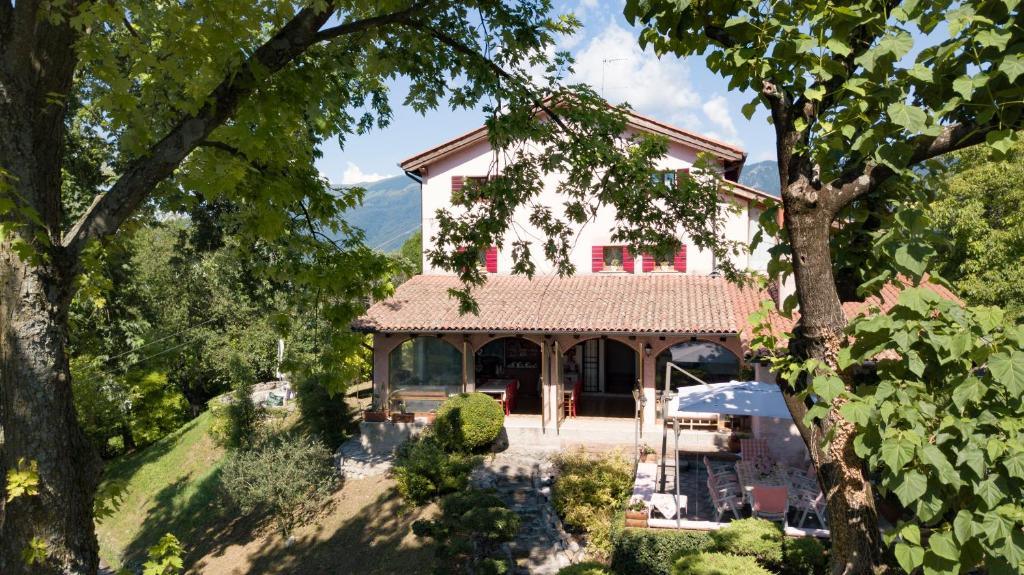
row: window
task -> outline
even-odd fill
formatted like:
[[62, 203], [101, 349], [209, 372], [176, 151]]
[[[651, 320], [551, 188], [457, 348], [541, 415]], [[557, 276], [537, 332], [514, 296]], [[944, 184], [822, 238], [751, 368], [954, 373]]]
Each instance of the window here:
[[652, 174], [651, 179], [654, 184], [662, 183], [671, 188], [676, 188], [677, 176], [676, 171], [666, 170], [659, 171]]
[[665, 272], [668, 271], [675, 271], [675, 255], [670, 253], [665, 253], [660, 255], [654, 256], [653, 260], [655, 265], [655, 271]]
[[592, 272], [622, 272], [633, 273], [634, 267], [634, 262], [633, 257], [627, 248], [621, 245], [619, 246], [593, 246], [592, 257]]
[[480, 187], [487, 182], [497, 177], [492, 175], [490, 176], [452, 176], [451, 193], [451, 202], [454, 204], [461, 204], [466, 202], [467, 200], [474, 203], [487, 203], [488, 199], [480, 192]]
[[461, 390], [462, 380], [462, 353], [452, 345], [438, 338], [429, 336], [421, 336], [405, 341], [389, 353], [389, 385], [392, 392], [405, 388], [425, 386], [453, 391]]
[[643, 272], [686, 272], [686, 247], [684, 244], [677, 253], [669, 253], [651, 255], [645, 254], [643, 261]]
[[604, 264], [603, 269], [606, 271], [622, 271], [623, 267], [623, 248], [620, 246], [603, 246], [603, 260]]

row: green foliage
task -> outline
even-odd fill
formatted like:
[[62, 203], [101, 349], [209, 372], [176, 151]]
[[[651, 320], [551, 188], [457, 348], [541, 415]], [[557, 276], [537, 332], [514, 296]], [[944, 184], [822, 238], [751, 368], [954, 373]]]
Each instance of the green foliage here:
[[270, 515], [283, 535], [287, 537], [294, 529], [319, 513], [337, 483], [337, 475], [332, 463], [332, 452], [320, 442], [301, 435], [270, 438], [249, 450], [232, 452], [225, 461], [221, 476], [222, 485], [229, 500], [245, 514], [261, 511]]
[[[765, 10], [752, 0], [737, 2], [687, 2], [630, 0], [624, 9], [627, 19], [644, 27], [639, 40], [659, 52], [682, 56], [703, 55], [710, 69], [728, 79], [731, 87], [757, 94], [742, 110], [749, 118], [760, 104], [769, 109], [776, 99], [794, 103], [795, 109], [814, 104], [814, 114], [786, 119], [791, 125], [776, 124], [778, 131], [795, 130], [799, 138], [794, 150], [803, 157], [810, 157], [821, 169], [821, 181], [828, 182], [869, 162], [900, 172], [916, 160], [914, 145], [939, 135], [945, 125], [960, 122], [981, 127], [993, 149], [1003, 153], [1018, 138], [1010, 127], [1021, 125], [1021, 99], [1024, 89], [1017, 81], [1024, 35], [1014, 24], [1014, 8], [1001, 3], [936, 1], [885, 5], [872, 0], [841, 6], [803, 5]], [[770, 82], [775, 91], [766, 90], [763, 82]], [[941, 26], [947, 33], [930, 34]]]
[[242, 382], [228, 397], [216, 398], [210, 402], [210, 409], [214, 419], [210, 431], [211, 435], [220, 446], [230, 449], [251, 449], [259, 439], [259, 426], [266, 416], [265, 409], [258, 407], [252, 399], [252, 384]]
[[143, 566], [143, 575], [178, 575], [183, 572], [183, 561], [184, 549], [178, 539], [172, 533], [166, 533], [159, 542], [148, 550], [148, 560]]
[[781, 528], [773, 522], [762, 519], [752, 518], [747, 518], [731, 522], [725, 527], [710, 534], [715, 544], [715, 550], [726, 554], [741, 555], [754, 557], [760, 564], [777, 569], [782, 563], [784, 534]]
[[301, 423], [307, 432], [319, 438], [332, 448], [337, 448], [349, 435], [348, 427], [352, 424], [352, 415], [343, 392], [332, 392], [320, 375], [301, 373], [294, 384], [297, 395], [297, 403], [302, 416]]
[[132, 399], [132, 415], [129, 425], [133, 436], [137, 445], [147, 445], [159, 439], [168, 433], [180, 427], [186, 420], [188, 412], [188, 402], [177, 388], [169, 384], [166, 374], [159, 372], [133, 372], [127, 377]]
[[112, 478], [101, 483], [97, 490], [94, 502], [93, 514], [94, 518], [97, 522], [101, 521], [114, 515], [118, 510], [122, 504], [129, 486], [128, 480], [122, 479]]
[[958, 152], [943, 160], [927, 180], [929, 190], [935, 197], [926, 207], [939, 231], [951, 240], [943, 249], [940, 273], [956, 287], [958, 293], [971, 305], [998, 305], [1005, 310], [1009, 319], [1018, 323], [1024, 321], [1024, 271], [1024, 186], [1024, 142], [1018, 142], [1002, 161], [987, 161], [984, 149], [972, 148]]
[[615, 575], [607, 566], [597, 562], [587, 561], [589, 562], [580, 563], [563, 568], [558, 573], [558, 575]]
[[500, 405], [490, 396], [480, 393], [464, 393], [449, 398], [440, 406], [437, 412], [434, 426], [437, 439], [450, 451], [461, 451], [474, 452], [489, 447], [498, 437], [504, 425], [504, 413]]
[[6, 475], [6, 484], [7, 502], [12, 502], [16, 497], [38, 495], [40, 479], [38, 469], [38, 464], [35, 460], [28, 462], [23, 458], [19, 458], [16, 468], [8, 469]]
[[828, 550], [819, 540], [813, 537], [798, 537], [794, 538], [786, 538], [783, 544], [783, 560], [780, 570], [781, 575], [823, 575], [829, 572], [829, 561]]
[[[876, 474], [880, 491], [894, 494], [913, 515], [889, 536], [900, 564], [907, 572], [924, 565], [927, 570], [953, 572], [969, 570], [982, 563], [993, 572], [1019, 569], [1024, 563], [1024, 537], [1020, 536], [1024, 520], [1021, 495], [1024, 491], [1024, 442], [1021, 435], [1024, 412], [1019, 397], [1024, 391], [1024, 330], [1005, 322], [1001, 309], [982, 307], [963, 308], [922, 288], [906, 289], [889, 314], [859, 317], [849, 326], [855, 345], [840, 352], [840, 366], [844, 367], [877, 357], [876, 384], [859, 390], [843, 408], [843, 414], [858, 427], [854, 447]], [[927, 542], [921, 536], [922, 526], [933, 530]]]
[[713, 552], [714, 553], [704, 552], [684, 555], [676, 561], [673, 567], [672, 575], [772, 575], [772, 572], [759, 565], [753, 557]]
[[43, 565], [47, 559], [48, 549], [47, 543], [41, 537], [33, 537], [22, 552], [22, 559], [25, 565], [30, 567], [34, 565]]
[[398, 251], [398, 253], [406, 262], [409, 267], [408, 271], [409, 275], [423, 274], [423, 245], [422, 230], [418, 229], [404, 242]]
[[588, 543], [591, 548], [604, 555], [611, 554], [613, 547], [612, 535], [615, 512], [624, 507], [632, 489], [633, 478], [631, 462], [620, 452], [616, 451], [592, 457], [581, 449], [576, 451], [560, 453], [556, 459], [557, 477], [553, 487], [552, 503], [564, 522], [570, 527], [586, 531], [589, 536]]
[[433, 435], [425, 434], [411, 440], [399, 447], [393, 467], [393, 472], [399, 493], [406, 499], [415, 504], [423, 504], [439, 496], [465, 489], [468, 484], [469, 475], [474, 466], [480, 461], [480, 457], [458, 452], [447, 452]]
[[441, 502], [441, 517], [433, 521], [418, 521], [413, 524], [413, 530], [416, 536], [433, 539], [437, 545], [436, 553], [441, 562], [435, 571], [440, 574], [463, 573], [506, 573], [509, 567], [506, 561], [499, 557], [501, 543], [513, 540], [518, 532], [521, 521], [519, 515], [512, 511], [493, 493], [476, 490], [468, 490], [446, 496]]
[[635, 575], [671, 575], [673, 562], [682, 555], [710, 550], [714, 543], [707, 532], [692, 531], [660, 530], [625, 528], [615, 539], [610, 568], [616, 573]]

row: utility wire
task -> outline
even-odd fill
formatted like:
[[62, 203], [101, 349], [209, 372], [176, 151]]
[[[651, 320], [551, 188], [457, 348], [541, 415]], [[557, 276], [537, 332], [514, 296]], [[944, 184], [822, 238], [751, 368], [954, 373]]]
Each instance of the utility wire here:
[[168, 335], [138, 347], [111, 357], [107, 358], [108, 361], [127, 355], [165, 340], [179, 335], [188, 331], [215, 321], [220, 318], [215, 317], [202, 322], [185, 328], [177, 332]]

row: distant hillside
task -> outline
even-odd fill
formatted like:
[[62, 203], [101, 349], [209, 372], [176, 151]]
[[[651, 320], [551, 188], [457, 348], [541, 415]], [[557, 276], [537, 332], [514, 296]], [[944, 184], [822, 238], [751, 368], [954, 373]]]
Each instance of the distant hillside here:
[[776, 196], [780, 196], [780, 187], [778, 169], [777, 163], [773, 160], [769, 160], [750, 164], [746, 164], [742, 170], [739, 180], [741, 184], [747, 185], [769, 193]]
[[366, 234], [366, 245], [388, 252], [397, 250], [408, 237], [420, 227], [421, 218], [420, 185], [404, 174], [375, 182], [358, 185], [366, 189], [363, 205], [346, 213], [345, 217], [349, 224], [361, 228]]

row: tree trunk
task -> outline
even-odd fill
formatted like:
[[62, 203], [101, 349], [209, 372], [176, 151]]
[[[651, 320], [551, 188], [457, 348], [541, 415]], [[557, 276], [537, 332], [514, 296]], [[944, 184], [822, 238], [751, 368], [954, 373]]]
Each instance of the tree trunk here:
[[[12, 469], [20, 459], [37, 462], [40, 479], [39, 495], [21, 496], [6, 504], [0, 519], [0, 573], [11, 575], [26, 573], [94, 574], [98, 567], [98, 546], [92, 517], [93, 501], [100, 472], [99, 461], [78, 425], [74, 408], [66, 345], [71, 281], [64, 281], [53, 265], [34, 265], [21, 260], [6, 243], [0, 245], [0, 401], [2, 407], [3, 447], [0, 457], [0, 469]], [[46, 543], [46, 560], [43, 565], [27, 566], [22, 556], [33, 537]]]
[[[834, 574], [872, 574], [879, 568], [882, 546], [871, 484], [867, 480], [863, 463], [853, 451], [854, 426], [839, 415], [840, 401], [835, 401], [827, 418], [810, 426], [805, 426], [802, 419], [808, 407], [788, 390], [786, 400], [811, 454], [828, 501], [829, 526], [832, 540], [832, 565]], [[846, 321], [833, 276], [829, 239], [832, 215], [816, 202], [802, 202], [806, 195], [785, 193], [785, 225], [790, 241], [799, 307], [800, 319], [790, 343], [790, 351], [798, 359], [816, 358], [836, 367], [838, 350], [845, 342], [844, 328]]]

